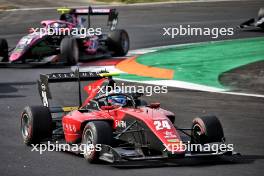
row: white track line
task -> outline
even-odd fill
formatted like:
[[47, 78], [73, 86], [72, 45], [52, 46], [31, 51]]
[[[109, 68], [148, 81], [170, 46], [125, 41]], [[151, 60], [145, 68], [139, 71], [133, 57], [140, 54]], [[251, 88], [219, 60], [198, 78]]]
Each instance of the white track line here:
[[[244, 96], [253, 97], [264, 98], [264, 95], [260, 94], [245, 93], [228, 91], [227, 89], [224, 89], [208, 86], [192, 83], [183, 81], [171, 80], [155, 80], [147, 81], [131, 80], [116, 78], [116, 80], [119, 80], [129, 82], [133, 82], [145, 84], [156, 85], [165, 85], [165, 86], [178, 88], [190, 90], [194, 90], [207, 92], [233, 95]], [[225, 41], [242, 40], [246, 40], [244, 39], [233, 39], [229, 40], [213, 41], [205, 42], [189, 43], [185, 44], [181, 44], [164, 46], [145, 48], [141, 49], [131, 50], [128, 55], [135, 55], [139, 54], [139, 55], [157, 51], [161, 49], [166, 49], [176, 47], [192, 45], [197, 45], [207, 43], [215, 43]], [[95, 66], [89, 66], [85, 67], [80, 67], [80, 70], [85, 71], [99, 71], [105, 69], [109, 69], [110, 71], [123, 73], [122, 72], [122, 71], [112, 67], [113, 66], [99, 66], [101, 67]], [[76, 67], [74, 66], [70, 69], [74, 71]]]
[[[80, 66], [79, 68], [81, 72], [99, 72], [103, 70], [106, 70], [110, 72], [121, 73], [126, 73], [118, 69], [113, 65], [114, 66]], [[72, 66], [71, 69], [73, 71], [75, 71], [77, 67], [78, 66]]]
[[[203, 91], [217, 93], [234, 95], [245, 96], [253, 97], [264, 98], [264, 95], [260, 94], [245, 93], [239, 92], [234, 92], [219, 88], [213, 87], [197, 84], [187, 82], [183, 81], [171, 80], [164, 80], [144, 81], [136, 81], [132, 80], [120, 79], [121, 80], [130, 82], [134, 82], [146, 84], [159, 85], [165, 85], [169, 87], [175, 87], [185, 89]], [[200, 42], [194, 43], [180, 44], [164, 46], [146, 48], [129, 51], [129, 55], [145, 54], [157, 51], [161, 49], [165, 49], [177, 47], [193, 45], [196, 45], [208, 43], [216, 43], [225, 41], [244, 40], [246, 39], [229, 39], [231, 40], [227, 40]], [[250, 38], [245, 38], [248, 39]]]
[[244, 96], [251, 97], [264, 98], [264, 95], [260, 94], [256, 94], [237, 92], [231, 92], [227, 91], [224, 89], [216, 88], [202, 85], [190, 83], [188, 82], [172, 80], [148, 81], [129, 80], [125, 79], [115, 78], [115, 80], [118, 80], [128, 82], [133, 82], [142, 84], [155, 85], [172, 87], [184, 89], [189, 90], [193, 90], [205, 92], [215, 93], [233, 95]]
[[212, 41], [196, 42], [191, 43], [177, 44], [167, 45], [163, 46], [151, 47], [139, 49], [137, 49], [129, 51], [128, 55], [147, 54], [145, 53], [155, 52], [161, 49], [167, 49], [172, 48], [185, 46], [196, 45], [212, 43], [218, 43], [232, 41], [244, 40], [260, 38], [264, 38], [263, 36], [259, 37], [251, 37], [247, 38], [231, 39], [220, 40]]

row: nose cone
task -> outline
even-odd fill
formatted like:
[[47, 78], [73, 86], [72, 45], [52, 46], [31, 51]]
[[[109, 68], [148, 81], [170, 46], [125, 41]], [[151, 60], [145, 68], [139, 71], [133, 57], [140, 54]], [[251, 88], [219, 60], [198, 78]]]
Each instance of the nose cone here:
[[10, 63], [11, 62], [18, 61], [20, 59], [21, 53], [15, 52], [14, 54], [13, 52], [9, 58]]

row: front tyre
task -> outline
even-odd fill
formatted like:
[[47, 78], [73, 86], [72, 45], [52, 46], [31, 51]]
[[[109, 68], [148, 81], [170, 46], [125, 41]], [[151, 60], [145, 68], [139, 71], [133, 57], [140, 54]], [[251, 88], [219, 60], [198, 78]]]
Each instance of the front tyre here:
[[111, 145], [112, 141], [112, 129], [109, 123], [105, 121], [95, 121], [87, 123], [83, 131], [82, 140], [82, 145], [86, 146], [83, 152], [84, 157], [87, 161], [91, 163], [95, 163], [99, 161], [99, 157], [100, 151], [97, 150], [99, 146], [103, 144], [107, 145]]
[[51, 114], [48, 108], [43, 106], [27, 106], [22, 113], [21, 118], [21, 131], [24, 143], [27, 145], [35, 144], [40, 142], [42, 140], [47, 138], [51, 138], [52, 134], [52, 119]]
[[67, 63], [69, 65], [76, 65], [78, 63], [79, 57], [79, 50], [77, 40], [74, 38], [68, 37], [64, 37], [66, 38], [63, 38], [60, 44], [60, 49], [61, 59]]
[[111, 55], [113, 56], [125, 56], [128, 52], [130, 43], [128, 34], [125, 30], [121, 29], [120, 30], [116, 30], [112, 31], [108, 34], [108, 42], [107, 42], [109, 50], [114, 53]]
[[0, 38], [0, 57], [4, 58], [2, 60], [2, 62], [7, 62], [8, 60], [8, 43], [6, 39], [4, 39]]
[[204, 117], [200, 117], [196, 118], [193, 120], [191, 138], [191, 143], [195, 143], [202, 144], [216, 142], [223, 142], [224, 140], [224, 134], [222, 126], [220, 122], [216, 116], [202, 116]]

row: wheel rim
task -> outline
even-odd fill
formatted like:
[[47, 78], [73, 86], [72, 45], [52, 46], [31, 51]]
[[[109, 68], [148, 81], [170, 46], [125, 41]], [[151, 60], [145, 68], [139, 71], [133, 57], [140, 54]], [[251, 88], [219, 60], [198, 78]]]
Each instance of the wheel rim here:
[[94, 139], [92, 131], [89, 129], [87, 130], [86, 130], [84, 135], [85, 135], [84, 139], [85, 149], [85, 155], [89, 156], [92, 155], [93, 151], [91, 150], [90, 150], [89, 146], [93, 144], [93, 139]]
[[201, 136], [202, 132], [201, 127], [197, 124], [196, 123], [193, 127], [193, 133], [194, 141], [195, 141], [199, 143], [201, 142]]
[[22, 117], [21, 126], [21, 130], [23, 138], [25, 139], [29, 136], [30, 126], [30, 122], [29, 118], [27, 114], [24, 114]]

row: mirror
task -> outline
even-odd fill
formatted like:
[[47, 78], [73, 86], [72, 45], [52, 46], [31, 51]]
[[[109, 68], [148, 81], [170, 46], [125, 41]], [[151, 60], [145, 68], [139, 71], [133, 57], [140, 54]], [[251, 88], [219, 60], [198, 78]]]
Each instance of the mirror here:
[[148, 106], [151, 108], [156, 109], [160, 108], [160, 103], [152, 103]]

